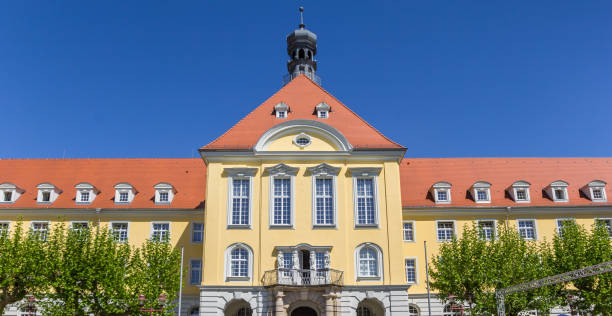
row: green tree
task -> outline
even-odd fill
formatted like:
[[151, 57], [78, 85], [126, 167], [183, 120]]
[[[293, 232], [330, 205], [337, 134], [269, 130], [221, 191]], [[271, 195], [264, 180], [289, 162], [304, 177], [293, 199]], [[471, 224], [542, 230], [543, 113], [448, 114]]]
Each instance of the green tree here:
[[39, 235], [24, 232], [21, 222], [17, 222], [12, 233], [4, 232], [0, 234], [0, 315], [2, 315], [6, 306], [20, 301], [28, 295], [33, 295], [45, 290], [45, 285], [44, 278], [39, 272], [38, 268], [44, 263], [45, 257], [44, 244]]
[[[608, 261], [612, 261], [612, 248], [608, 229], [603, 225], [595, 224], [590, 231], [572, 221], [563, 222], [562, 234], [556, 234], [552, 243], [551, 263], [556, 274], [563, 273]], [[577, 299], [572, 299], [572, 307], [577, 310], [598, 315], [612, 315], [612, 273], [608, 273], [579, 279], [567, 283], [559, 290], [558, 297], [565, 298], [573, 296]], [[566, 305], [568, 301], [560, 303]]]

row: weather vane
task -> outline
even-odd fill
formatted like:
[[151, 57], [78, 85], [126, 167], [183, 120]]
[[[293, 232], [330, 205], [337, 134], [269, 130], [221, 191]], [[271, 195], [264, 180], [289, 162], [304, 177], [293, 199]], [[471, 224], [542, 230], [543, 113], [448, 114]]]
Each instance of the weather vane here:
[[300, 22], [299, 26], [302, 30], [305, 26], [305, 25], [303, 21], [303, 14], [304, 8], [302, 7], [299, 8], [300, 14]]

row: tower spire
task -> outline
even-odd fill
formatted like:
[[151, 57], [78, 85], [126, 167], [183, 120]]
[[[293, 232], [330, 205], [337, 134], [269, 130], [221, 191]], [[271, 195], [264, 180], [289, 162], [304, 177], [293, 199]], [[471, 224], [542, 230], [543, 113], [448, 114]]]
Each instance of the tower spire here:
[[303, 17], [304, 7], [299, 7], [300, 17], [300, 21], [299, 28], [295, 30], [287, 36], [287, 52], [290, 58], [290, 59], [287, 63], [287, 68], [289, 73], [284, 80], [285, 84], [302, 74], [303, 74], [320, 85], [320, 78], [314, 73], [317, 69], [317, 61], [314, 59], [317, 52], [317, 35], [305, 28]]

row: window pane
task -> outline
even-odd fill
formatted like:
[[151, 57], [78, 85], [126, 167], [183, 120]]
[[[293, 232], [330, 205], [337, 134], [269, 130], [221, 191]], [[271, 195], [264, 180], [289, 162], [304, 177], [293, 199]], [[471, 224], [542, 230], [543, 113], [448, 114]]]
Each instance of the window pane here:
[[404, 241], [414, 241], [414, 237], [413, 222], [407, 222], [403, 224], [404, 232]]
[[330, 178], [316, 178], [315, 181], [315, 216], [316, 224], [321, 225], [330, 225], [334, 224], [334, 216], [333, 193], [333, 180]]
[[357, 179], [357, 223], [365, 225], [375, 224], [375, 201], [373, 183], [373, 179]]
[[287, 225], [291, 224], [291, 192], [290, 187], [291, 183], [291, 179], [287, 178], [275, 178], [273, 183], [274, 188], [273, 215], [273, 224], [282, 225]]
[[416, 283], [416, 264], [415, 259], [406, 259], [405, 263], [406, 275], [406, 279], [408, 283]]
[[232, 182], [232, 210], [231, 223], [234, 225], [249, 225], [249, 215], [250, 193], [250, 183], [249, 179], [234, 179]]

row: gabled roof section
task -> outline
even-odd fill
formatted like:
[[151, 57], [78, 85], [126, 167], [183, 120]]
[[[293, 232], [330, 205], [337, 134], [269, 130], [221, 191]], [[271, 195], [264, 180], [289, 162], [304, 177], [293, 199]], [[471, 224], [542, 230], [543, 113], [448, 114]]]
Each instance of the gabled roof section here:
[[[205, 178], [206, 167], [202, 159], [197, 158], [189, 159], [0, 159], [0, 183], [11, 182], [24, 189], [25, 193], [14, 203], [0, 206], [0, 208], [54, 208], [69, 209], [96, 208], [193, 209], [202, 207], [205, 197]], [[178, 192], [170, 205], [159, 205], [154, 202], [155, 190], [154, 186], [162, 181], [171, 184]], [[130, 205], [118, 205], [114, 203], [115, 187], [118, 183], [128, 183], [139, 191]], [[95, 200], [91, 204], [81, 205], [75, 203], [76, 185], [81, 183], [87, 183], [100, 191]], [[42, 183], [51, 183], [56, 187], [62, 188], [63, 192], [50, 204], [37, 204], [38, 185]]]
[[[424, 158], [404, 158], [401, 163], [400, 170], [402, 201], [403, 207], [415, 208], [426, 207], [518, 207], [533, 207], [560, 206], [545, 195], [544, 191], [554, 182], [562, 178], [567, 184], [569, 201], [563, 205], [612, 205], [612, 201], [603, 203], [596, 203], [580, 192], [581, 188], [595, 179], [607, 182], [612, 181], [612, 158], [606, 158]], [[468, 192], [476, 181], [485, 181], [491, 183], [491, 203], [484, 206], [478, 205], [470, 198]], [[452, 183], [452, 202], [442, 206], [436, 205], [429, 191], [433, 184], [440, 181]], [[527, 184], [530, 191], [530, 203], [517, 203], [507, 194], [506, 190], [518, 181]]]
[[[404, 147], [390, 140], [330, 94], [304, 75], [300, 75], [285, 86], [241, 120], [225, 133], [207, 145], [200, 149], [205, 150], [248, 150], [253, 148], [262, 134], [276, 125], [291, 120], [311, 120], [320, 121], [333, 127], [342, 133], [356, 150], [363, 149], [404, 149]], [[333, 113], [326, 119], [319, 119], [313, 112], [316, 106], [324, 101], [333, 109]], [[288, 104], [290, 111], [286, 119], [280, 119], [273, 116], [274, 106], [282, 102]]]

